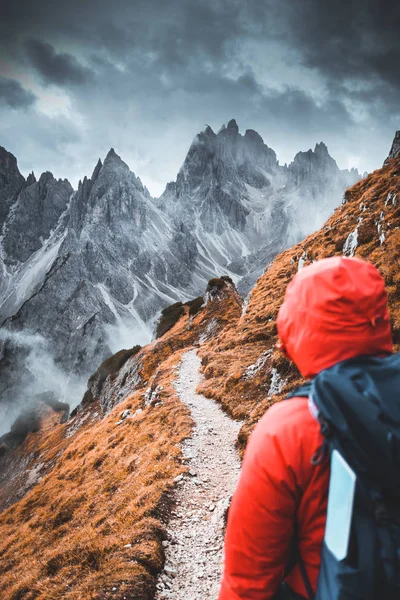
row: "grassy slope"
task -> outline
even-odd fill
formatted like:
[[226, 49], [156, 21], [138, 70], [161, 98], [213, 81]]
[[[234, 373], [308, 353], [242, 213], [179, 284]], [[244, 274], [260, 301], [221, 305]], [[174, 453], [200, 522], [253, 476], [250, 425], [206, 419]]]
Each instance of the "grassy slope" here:
[[[41, 480], [37, 479], [33, 488], [0, 515], [0, 580], [1, 598], [8, 599], [84, 600], [105, 598], [146, 600], [153, 597], [155, 577], [163, 565], [164, 557], [161, 541], [165, 536], [164, 524], [170, 505], [169, 493], [176, 477], [183, 471], [180, 444], [190, 433], [192, 424], [188, 409], [176, 396], [173, 384], [182, 352], [198, 342], [200, 335], [213, 327], [215, 331], [239, 316], [241, 310], [235, 290], [226, 288], [221, 298], [209, 303], [195, 316], [189, 314], [190, 306], [185, 308], [185, 315], [164, 337], [143, 349], [126, 363], [128, 379], [140, 360], [140, 382], [133, 376], [131, 393], [108, 414], [101, 416], [99, 398], [88, 404], [71, 420], [63, 425], [57, 424], [55, 415], [49, 410], [43, 414], [41, 431], [30, 434], [23, 445], [6, 461], [26, 467], [18, 470], [16, 476], [0, 487], [3, 499], [11, 496], [16, 500], [32, 482], [29, 478], [40, 469]], [[124, 410], [130, 410], [130, 416], [117, 425]], [[115, 398], [120, 390], [118, 377], [114, 383]]]

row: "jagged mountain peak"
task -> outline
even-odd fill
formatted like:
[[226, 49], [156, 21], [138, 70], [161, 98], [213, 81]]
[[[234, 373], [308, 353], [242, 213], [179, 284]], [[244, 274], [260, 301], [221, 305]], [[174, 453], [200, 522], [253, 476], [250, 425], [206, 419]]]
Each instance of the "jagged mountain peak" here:
[[104, 162], [103, 167], [105, 167], [112, 166], [114, 169], [117, 165], [117, 167], [126, 169], [130, 170], [128, 166], [115, 151], [112, 147], [107, 154], [105, 159]]
[[205, 129], [198, 133], [195, 137], [193, 141], [191, 146], [195, 145], [199, 142], [206, 142], [212, 140], [217, 137], [217, 135], [209, 125], [206, 125]]
[[239, 128], [235, 119], [232, 119], [228, 122], [227, 127], [227, 131], [233, 132], [237, 134], [239, 133]]
[[44, 171], [40, 176], [39, 181], [38, 179], [39, 184], [43, 184], [43, 185], [55, 180], [55, 179], [52, 172], [48, 171]]
[[259, 133], [252, 129], [247, 129], [244, 135], [240, 134], [238, 125], [236, 119], [231, 119], [226, 126], [224, 123], [216, 134], [209, 125], [195, 137], [192, 146], [196, 146], [199, 142], [208, 143], [212, 142], [217, 143], [222, 141], [229, 146], [229, 142], [234, 142], [234, 147], [239, 139], [243, 144], [249, 142], [260, 146], [265, 145], [263, 139]]
[[51, 185], [52, 186], [61, 187], [65, 189], [69, 193], [73, 193], [73, 189], [68, 179], [55, 178], [52, 172], [48, 171], [44, 171], [40, 176], [38, 181], [32, 172], [28, 177], [26, 181], [29, 186], [29, 181], [31, 182], [30, 185], [37, 183], [40, 189], [44, 189]]
[[226, 126], [224, 123], [218, 132], [217, 137], [225, 140], [229, 140], [233, 142], [236, 142], [238, 138], [242, 137], [239, 132], [239, 128], [237, 123], [235, 119], [231, 119]]
[[100, 158], [92, 176], [92, 184], [97, 184], [97, 180], [103, 184], [111, 185], [112, 180], [124, 182], [122, 181], [133, 183], [134, 186], [139, 192], [147, 197], [151, 197], [147, 189], [142, 183], [140, 179], [130, 168], [115, 151], [114, 148], [111, 147], [102, 165]]
[[275, 167], [277, 163], [275, 152], [264, 143], [263, 139], [255, 130], [247, 129], [244, 136], [239, 133], [239, 128], [235, 119], [231, 119], [226, 126], [224, 124], [216, 135], [211, 127], [207, 125], [205, 130], [199, 133], [194, 139], [187, 155], [181, 171], [188, 175], [187, 170], [191, 165], [202, 170], [209, 161], [215, 161], [219, 163], [223, 163], [225, 167], [230, 168], [237, 167], [244, 163], [248, 163], [254, 159], [256, 163], [260, 162], [265, 162], [266, 154], [268, 154], [268, 161]]
[[212, 128], [208, 125], [206, 125], [206, 127], [204, 131], [202, 133], [207, 136], [210, 137], [215, 137], [216, 135]]
[[314, 154], [319, 155], [329, 155], [329, 152], [327, 146], [324, 142], [321, 141], [315, 145]]
[[114, 150], [112, 147], [107, 154], [103, 163], [99, 158], [90, 178], [85, 176], [83, 181], [79, 181], [78, 191], [73, 200], [72, 207], [72, 219], [73, 227], [80, 231], [82, 226], [82, 220], [88, 218], [95, 206], [100, 210], [100, 206], [99, 201], [105, 194], [110, 197], [115, 193], [115, 198], [120, 198], [121, 192], [119, 188], [123, 187], [132, 197], [138, 192], [147, 198], [151, 197], [147, 189], [136, 175]]
[[259, 133], [252, 129], [247, 129], [245, 133], [245, 139], [249, 140], [257, 144], [264, 144], [264, 140]]
[[0, 146], [0, 165], [7, 161], [9, 161], [15, 164], [17, 164], [17, 160], [15, 156], [5, 148], [2, 146]]
[[[288, 171], [293, 185], [302, 187], [304, 185], [308, 186], [311, 181], [315, 182], [319, 181], [321, 185], [323, 182], [333, 178], [338, 178], [342, 175], [349, 179], [348, 185], [354, 184], [356, 180], [360, 178], [358, 172], [350, 174], [347, 172], [341, 172], [336, 162], [330, 155], [327, 149], [325, 150], [317, 145], [315, 151], [311, 149], [305, 152], [298, 152], [288, 167]], [[344, 185], [344, 189], [348, 186]]]
[[[23, 184], [18, 191], [18, 195], [13, 197], [15, 201], [5, 218], [3, 229], [2, 247], [5, 265], [13, 268], [18, 268], [37, 252], [44, 248], [51, 235], [56, 229], [60, 218], [66, 209], [73, 190], [69, 181], [60, 179], [56, 180], [51, 172], [45, 171], [37, 180], [33, 173], [29, 174], [26, 181], [22, 178]], [[27, 278], [26, 288], [22, 287], [18, 293], [20, 299], [31, 290], [36, 280], [33, 269], [31, 269], [32, 279]], [[0, 301], [2, 317], [8, 316], [10, 309], [7, 300], [2, 306]], [[19, 304], [20, 300], [15, 304], [11, 293], [10, 300], [13, 311]], [[6, 277], [3, 282], [8, 285]]]
[[0, 146], [0, 225], [1, 227], [7, 217], [12, 206], [16, 200], [19, 193], [25, 184], [25, 180], [18, 168], [16, 157], [12, 153], [7, 151], [4, 147]]
[[289, 166], [289, 169], [296, 169], [305, 165], [309, 168], [325, 168], [327, 167], [334, 171], [339, 170], [336, 161], [332, 158], [326, 145], [324, 142], [318, 142], [313, 151], [311, 148], [306, 151], [301, 151], [296, 154], [292, 162]]
[[[323, 214], [327, 218], [332, 203], [337, 202], [345, 189], [360, 177], [357, 171], [341, 171], [331, 156], [325, 143], [321, 141], [313, 149], [297, 153], [289, 168], [280, 166], [275, 152], [265, 144], [258, 132], [248, 128], [244, 135], [240, 134], [236, 119], [232, 119], [215, 134], [210, 127], [196, 136], [190, 148], [183, 165], [178, 174], [175, 186], [169, 184], [162, 201], [168, 212], [169, 197], [174, 196], [177, 201], [182, 199], [189, 210], [198, 210], [200, 222], [207, 232], [220, 235], [230, 227], [244, 233], [243, 248], [259, 244], [259, 234], [260, 220], [269, 221], [273, 204], [280, 211], [281, 190], [297, 189], [295, 196], [302, 199], [300, 205], [304, 214], [306, 202], [310, 210], [316, 197], [323, 198], [324, 208]], [[234, 263], [243, 246], [238, 250], [236, 240], [227, 241]], [[280, 221], [284, 223], [291, 219], [296, 222], [294, 200], [290, 200], [293, 207], [289, 218], [281, 214]], [[171, 204], [176, 211], [176, 204], [173, 200]], [[214, 248], [210, 248], [211, 254], [216, 252]], [[304, 232], [309, 232], [304, 222], [305, 228]]]
[[37, 182], [34, 172], [32, 171], [28, 176], [26, 180], [26, 183], [28, 187], [31, 185], [32, 185]]
[[99, 158], [95, 168], [92, 174], [91, 179], [93, 181], [95, 181], [98, 177], [100, 171], [103, 165], [103, 164], [100, 158]]
[[4, 147], [0, 146], [0, 187], [7, 185], [13, 180], [23, 178], [18, 168], [17, 159], [12, 153], [7, 151]]
[[397, 130], [395, 136], [389, 154], [385, 162], [385, 164], [390, 160], [394, 158], [396, 158], [400, 156], [400, 130]]
[[113, 147], [111, 147], [106, 156], [106, 161], [108, 157], [109, 158], [116, 157], [120, 158], [119, 157], [116, 153]]

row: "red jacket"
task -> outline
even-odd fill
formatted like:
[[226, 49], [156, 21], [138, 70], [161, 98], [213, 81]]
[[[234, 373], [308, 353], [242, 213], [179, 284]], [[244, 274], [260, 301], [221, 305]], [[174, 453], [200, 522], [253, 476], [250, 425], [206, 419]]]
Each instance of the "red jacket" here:
[[[315, 590], [320, 564], [320, 555], [325, 526], [330, 464], [326, 461], [317, 467], [311, 464], [312, 457], [323, 441], [319, 425], [309, 408], [307, 399], [295, 398], [274, 405], [260, 421], [251, 436], [246, 451], [238, 486], [233, 498], [229, 513], [225, 544], [225, 565], [219, 600], [268, 600], [274, 597], [282, 580], [289, 560], [295, 521], [298, 528], [298, 545], [311, 583]], [[311, 377], [339, 361], [363, 354], [379, 354], [392, 352], [392, 344], [386, 293], [383, 280], [373, 265], [355, 258], [338, 257], [320, 261], [299, 271], [289, 286], [277, 320], [280, 340], [287, 353], [295, 362], [304, 376]], [[299, 570], [296, 565], [285, 579], [294, 591], [307, 597]]]

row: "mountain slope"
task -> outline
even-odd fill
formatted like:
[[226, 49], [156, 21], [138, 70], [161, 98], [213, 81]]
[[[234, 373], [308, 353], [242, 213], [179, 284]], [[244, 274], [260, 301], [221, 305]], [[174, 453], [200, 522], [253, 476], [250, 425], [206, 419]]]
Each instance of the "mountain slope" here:
[[302, 379], [292, 363], [288, 362], [275, 347], [277, 341], [276, 320], [278, 310], [283, 300], [286, 287], [298, 269], [315, 260], [336, 255], [358, 256], [370, 261], [377, 266], [384, 278], [387, 286], [395, 348], [399, 350], [400, 338], [400, 311], [398, 302], [400, 295], [400, 222], [399, 193], [400, 158], [388, 160], [384, 168], [376, 171], [347, 191], [343, 203], [321, 230], [307, 237], [300, 243], [279, 255], [257, 282], [245, 311], [238, 323], [208, 344], [202, 346], [201, 353], [206, 379], [200, 390], [206, 395], [219, 401], [228, 412], [236, 418], [247, 419], [239, 438], [243, 446], [253, 425], [273, 402], [278, 401]]
[[164, 551], [161, 542], [166, 537], [165, 524], [172, 501], [167, 492], [173, 488], [175, 478], [185, 471], [182, 465], [180, 444], [191, 432], [191, 422], [187, 408], [178, 400], [172, 384], [183, 349], [199, 343], [240, 315], [241, 302], [230, 281], [217, 280], [208, 288], [206, 305], [195, 314], [191, 306], [184, 306], [185, 319], [177, 323], [160, 339], [128, 358], [120, 369], [110, 362], [101, 366], [89, 384], [89, 391], [79, 409], [68, 422], [58, 425], [59, 416], [43, 405], [40, 414], [41, 430], [31, 433], [17, 449], [0, 455], [0, 503], [7, 508], [0, 516], [1, 542], [0, 585], [8, 598], [45, 599], [62, 597], [77, 600], [108, 598], [153, 599], [156, 573], [163, 567]]

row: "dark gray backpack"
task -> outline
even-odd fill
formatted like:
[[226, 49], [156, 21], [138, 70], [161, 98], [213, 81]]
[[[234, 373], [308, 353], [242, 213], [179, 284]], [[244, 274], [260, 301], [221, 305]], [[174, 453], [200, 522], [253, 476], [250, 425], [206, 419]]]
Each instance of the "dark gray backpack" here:
[[[339, 363], [319, 373], [312, 381], [293, 392], [290, 396], [309, 396], [317, 409], [325, 442], [316, 460], [322, 460], [326, 454], [343, 462], [355, 476], [354, 493], [349, 521], [349, 531], [346, 553], [338, 557], [329, 546], [328, 539], [324, 540], [320, 571], [315, 598], [313, 597], [304, 567], [300, 565], [311, 600], [400, 600], [400, 354], [383, 357], [359, 357]], [[329, 505], [334, 497], [331, 474]], [[336, 506], [328, 507], [328, 513], [334, 514]], [[335, 526], [339, 528], [344, 524], [337, 522]]]

